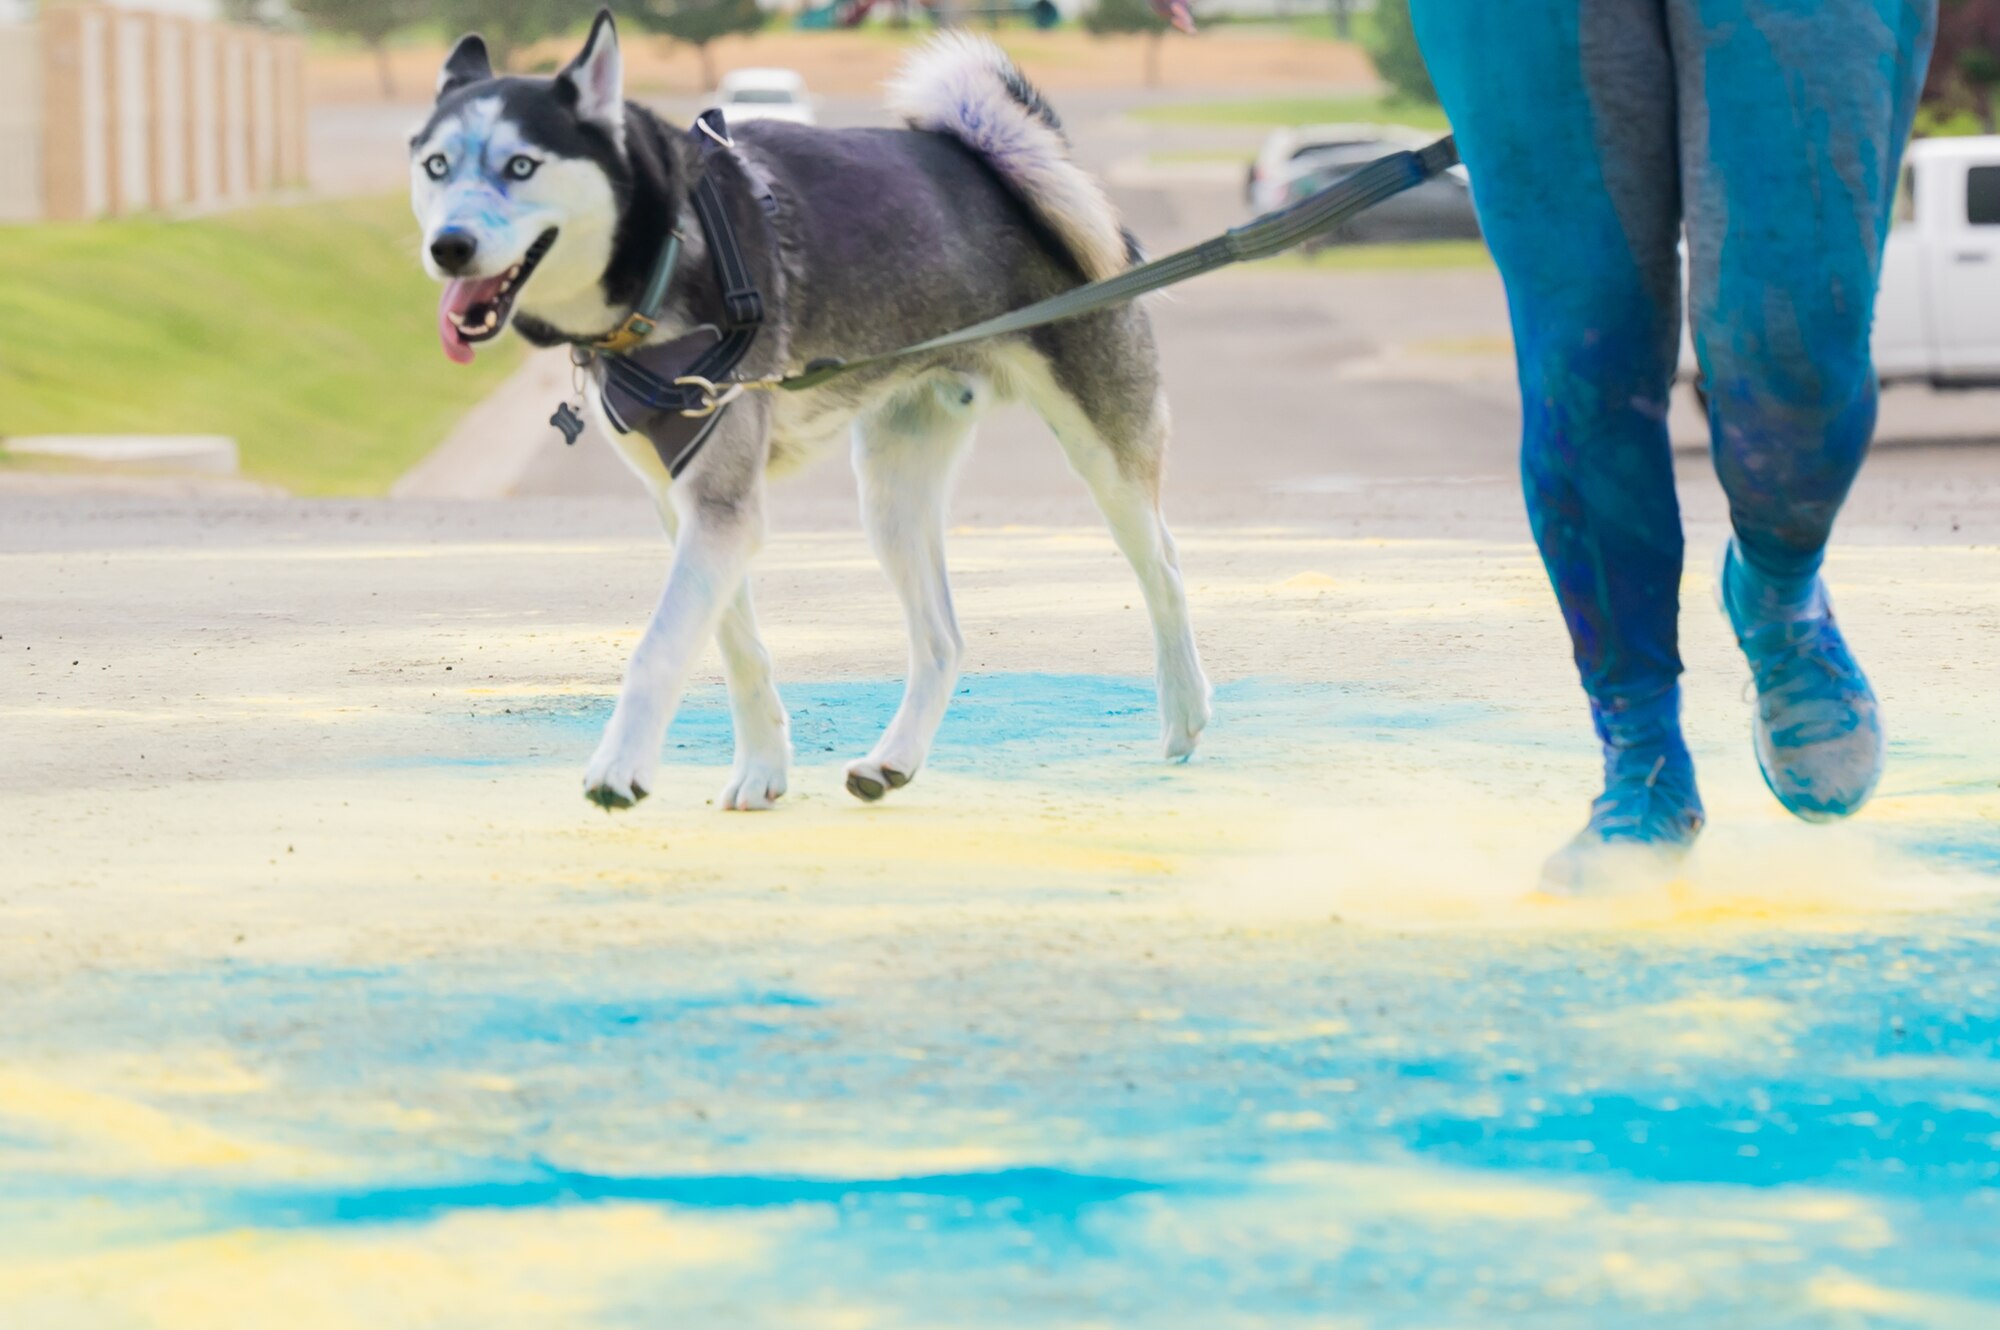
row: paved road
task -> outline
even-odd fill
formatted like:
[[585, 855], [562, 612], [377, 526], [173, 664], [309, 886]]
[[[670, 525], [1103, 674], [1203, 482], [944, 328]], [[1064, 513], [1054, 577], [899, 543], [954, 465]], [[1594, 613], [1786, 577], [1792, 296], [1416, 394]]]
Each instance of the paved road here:
[[[1509, 471], [1519, 412], [1511, 391], [1505, 298], [1491, 270], [1334, 274], [1268, 269], [1206, 278], [1159, 305], [1163, 352], [1177, 420], [1176, 502], [1203, 512], [1269, 502], [1274, 513], [1309, 513], [1299, 496], [1395, 476], [1444, 478], [1454, 483]], [[1166, 160], [1204, 150], [1252, 153], [1261, 130], [1145, 124], [1127, 113], [1150, 102], [1271, 94], [1273, 89], [1128, 90], [1066, 93], [1061, 105], [1082, 162], [1106, 180], [1125, 219], [1155, 253], [1193, 242], [1243, 218], [1237, 173], [1225, 164]], [[423, 495], [627, 493], [630, 479], [602, 447], [566, 451], [546, 428], [543, 389], [536, 388], [506, 424], [483, 419], [478, 427], [506, 432], [488, 451], [507, 457], [503, 475], [476, 464], [463, 476], [426, 474]], [[312, 115], [315, 184], [328, 191], [401, 188], [405, 180], [404, 139], [423, 106], [317, 107]], [[1065, 503], [1072, 489], [1040, 424], [1016, 411], [986, 425], [962, 491], [968, 499]], [[1956, 444], [2000, 438], [2000, 392], [1943, 394], [1907, 387], [1886, 396], [1880, 436], [1890, 447], [1910, 440]], [[791, 482], [788, 502], [824, 513], [847, 505], [852, 486], [836, 463]], [[823, 123], [837, 127], [888, 122], [877, 100], [829, 97], [822, 105]], [[1671, 423], [1682, 448], [1704, 447], [1705, 428], [1689, 401], [1681, 400]], [[1949, 466], [1984, 474], [1987, 462], [1971, 450], [1953, 450]], [[662, 113], [684, 120], [703, 105], [698, 98], [660, 102]]]
[[[1202, 279], [1157, 304], [1164, 362], [1177, 422], [1172, 503], [1183, 512], [1311, 517], [1315, 494], [1400, 477], [1456, 484], [1511, 473], [1518, 426], [1504, 295], [1491, 269], [1338, 274], [1268, 266]], [[1144, 124], [1125, 114], [1148, 99], [1186, 99], [1190, 92], [1151, 95], [1125, 91], [1065, 96], [1064, 107], [1082, 161], [1104, 177], [1125, 218], [1155, 253], [1189, 243], [1243, 219], [1235, 169], [1213, 163], [1156, 161], [1155, 157], [1211, 148], [1250, 153], [1261, 131]], [[416, 493], [437, 496], [629, 494], [631, 479], [602, 445], [566, 450], [545, 426], [550, 385], [565, 377], [553, 369], [517, 389], [519, 407], [479, 419], [464, 468], [429, 467]], [[1074, 489], [1039, 421], [1015, 410], [988, 423], [962, 489], [962, 515], [976, 517], [998, 505], [1075, 513]], [[373, 170], [383, 188], [401, 182], [401, 136], [421, 108], [344, 107], [317, 112], [322, 151], [316, 169], [351, 183]], [[1879, 436], [1887, 449], [1914, 442], [1956, 445], [2000, 437], [2000, 392], [1938, 394], [1907, 387], [1887, 394]], [[783, 504], [820, 522], [849, 508], [853, 489], [838, 458], [786, 484]], [[833, 126], [884, 122], [878, 103], [834, 98], [823, 109]], [[1684, 392], [1671, 421], [1683, 449], [1705, 448], [1706, 428]], [[1976, 448], [1933, 451], [1933, 463], [1983, 476], [1992, 466]], [[683, 118], [700, 105], [686, 100], [661, 108]]]
[[[1518, 401], [1504, 344], [1504, 299], [1490, 271], [1317, 275], [1267, 270], [1214, 277], [1186, 287], [1155, 310], [1176, 424], [1167, 494], [1171, 510], [1205, 518], [1313, 519], [1326, 512], [1328, 494], [1405, 482], [1445, 495], [1469, 483], [1512, 480], [1519, 426]], [[1025, 409], [1013, 408], [986, 422], [960, 486], [956, 515], [970, 521], [1085, 515], [1088, 507], [1043, 424]], [[2000, 450], [1978, 444], [1984, 429], [2000, 428], [2000, 394], [1934, 394], [1901, 387], [1885, 394], [1881, 447], [1869, 466], [1880, 479], [1938, 474], [1971, 482], [2000, 479]], [[592, 438], [568, 450], [550, 433], [514, 487], [522, 495], [631, 494], [635, 483], [611, 449]], [[844, 457], [836, 455], [777, 485], [778, 512], [796, 521], [826, 523], [852, 512], [853, 486]], [[1672, 420], [1689, 486], [1706, 489], [1705, 429], [1684, 392]]]

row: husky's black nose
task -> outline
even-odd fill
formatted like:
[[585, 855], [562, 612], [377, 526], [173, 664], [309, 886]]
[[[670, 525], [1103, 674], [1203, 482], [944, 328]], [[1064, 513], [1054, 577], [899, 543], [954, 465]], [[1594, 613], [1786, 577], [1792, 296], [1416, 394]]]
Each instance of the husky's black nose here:
[[455, 275], [463, 272], [472, 262], [476, 254], [477, 242], [471, 234], [458, 230], [447, 230], [438, 234], [430, 244], [430, 252], [438, 267], [446, 273]]

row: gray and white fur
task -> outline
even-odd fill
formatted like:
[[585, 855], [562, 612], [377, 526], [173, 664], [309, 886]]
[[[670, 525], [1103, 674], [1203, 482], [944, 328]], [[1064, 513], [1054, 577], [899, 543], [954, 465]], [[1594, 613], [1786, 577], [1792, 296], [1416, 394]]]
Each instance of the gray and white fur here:
[[[910, 781], [924, 765], [957, 678], [963, 650], [944, 559], [948, 498], [980, 415], [999, 400], [1024, 399], [1046, 419], [1139, 578], [1153, 628], [1165, 757], [1187, 759], [1210, 717], [1210, 689], [1194, 644], [1176, 551], [1158, 505], [1169, 422], [1149, 315], [1135, 304], [932, 356], [859, 370], [805, 393], [748, 393], [729, 408], [692, 465], [674, 482], [647, 437], [612, 430], [590, 393], [595, 421], [650, 490], [677, 554], [584, 782], [588, 798], [611, 809], [645, 797], [692, 663], [712, 635], [722, 652], [735, 730], [735, 767], [717, 802], [726, 809], [766, 809], [786, 791], [792, 757], [787, 719], [757, 627], [746, 573], [765, 536], [765, 480], [850, 438], [867, 536], [902, 602], [910, 638], [908, 681], [899, 710], [870, 753], [846, 765], [847, 789], [871, 802]], [[954, 34], [922, 47], [892, 88], [909, 129], [827, 130], [762, 120], [734, 128], [734, 160], [776, 197], [768, 219], [746, 189], [725, 198], [770, 314], [741, 375], [792, 372], [821, 357], [856, 358], [931, 337], [1123, 269], [1132, 249], [1101, 189], [1072, 162], [1056, 116], [991, 42]], [[689, 193], [699, 156], [687, 136], [621, 96], [616, 32], [606, 13], [573, 63], [553, 79], [493, 78], [477, 38], [465, 39], [445, 67], [437, 110], [412, 142], [413, 195], [433, 276], [507, 282], [497, 319], [539, 344], [600, 338], [623, 322], [671, 227], [685, 235], [685, 252], [655, 339], [671, 341], [712, 318], [719, 303]], [[537, 264], [523, 257], [553, 230], [555, 238]], [[481, 313], [476, 340], [498, 334]]]

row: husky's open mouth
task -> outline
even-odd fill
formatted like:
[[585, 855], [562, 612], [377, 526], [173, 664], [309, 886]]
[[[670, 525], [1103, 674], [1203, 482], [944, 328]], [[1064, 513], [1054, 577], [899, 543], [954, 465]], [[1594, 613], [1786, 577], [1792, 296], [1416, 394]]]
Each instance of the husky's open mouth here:
[[493, 339], [506, 327], [517, 293], [558, 237], [556, 228], [545, 231], [530, 247], [520, 262], [495, 278], [455, 279], [446, 284], [440, 299], [438, 329], [445, 355], [457, 364], [471, 363], [475, 345]]

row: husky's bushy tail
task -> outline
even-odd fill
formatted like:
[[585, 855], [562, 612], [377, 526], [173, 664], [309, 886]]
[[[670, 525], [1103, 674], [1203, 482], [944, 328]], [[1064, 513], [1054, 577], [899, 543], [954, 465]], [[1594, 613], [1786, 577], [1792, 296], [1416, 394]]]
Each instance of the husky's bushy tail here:
[[951, 135], [984, 158], [1067, 248], [1088, 278], [1094, 281], [1122, 271], [1128, 264], [1128, 244], [1115, 210], [1095, 180], [1073, 162], [1057, 115], [996, 44], [984, 38], [955, 32], [940, 35], [919, 48], [888, 88], [888, 105], [914, 128]]

